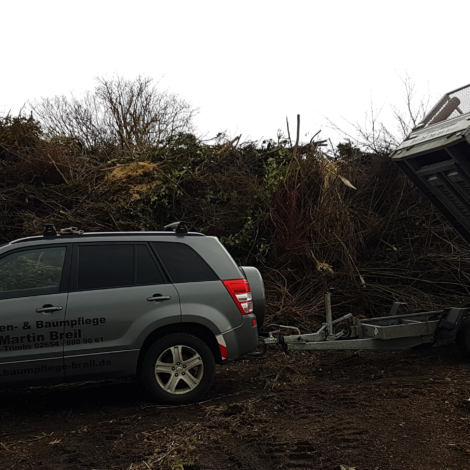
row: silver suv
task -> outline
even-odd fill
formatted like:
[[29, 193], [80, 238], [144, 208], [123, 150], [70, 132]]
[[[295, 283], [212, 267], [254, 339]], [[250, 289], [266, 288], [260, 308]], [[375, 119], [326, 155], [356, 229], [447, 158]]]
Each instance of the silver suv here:
[[111, 378], [140, 376], [148, 392], [161, 403], [182, 404], [198, 400], [211, 386], [215, 372], [215, 365], [239, 358], [256, 348], [259, 328], [264, 321], [265, 299], [263, 283], [259, 270], [252, 267], [239, 268], [217, 238], [187, 231], [183, 222], [171, 225], [174, 232], [146, 232], [82, 233], [76, 230], [65, 230], [58, 234], [52, 225], [47, 226], [43, 236], [23, 238], [0, 247], [0, 386], [5, 388]]

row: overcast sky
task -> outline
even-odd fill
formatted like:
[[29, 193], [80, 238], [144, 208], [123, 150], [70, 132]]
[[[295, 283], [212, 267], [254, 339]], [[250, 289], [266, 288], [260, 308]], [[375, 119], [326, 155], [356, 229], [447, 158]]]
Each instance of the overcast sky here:
[[385, 2], [362, 0], [287, 1], [259, 0], [229, 2], [221, 0], [136, 0], [128, 1], [112, 0], [0, 0], [2, 37], [0, 85], [0, 114], [16, 114], [26, 101], [73, 92], [76, 96], [94, 87], [96, 77], [111, 77], [116, 74], [129, 78], [144, 75], [159, 80], [161, 88], [178, 94], [201, 110], [196, 122], [200, 133], [212, 136], [224, 130], [232, 136], [242, 134], [244, 139], [275, 138], [278, 129], [284, 130], [287, 115], [293, 128], [297, 113], [301, 115], [301, 137], [322, 130], [321, 136], [335, 139], [336, 135], [328, 126], [328, 119], [347, 129], [346, 121], [363, 122], [372, 102], [385, 121], [391, 123], [391, 105], [404, 106], [402, 78], [408, 75], [415, 81], [418, 95], [431, 96], [433, 102], [446, 92], [470, 83], [468, 22], [470, 3], [466, 1], [435, 2], [416, 0]]

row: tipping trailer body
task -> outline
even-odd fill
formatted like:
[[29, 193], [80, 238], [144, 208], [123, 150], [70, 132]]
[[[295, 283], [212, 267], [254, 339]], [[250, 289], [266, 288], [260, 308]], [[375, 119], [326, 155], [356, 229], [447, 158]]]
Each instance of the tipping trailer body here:
[[445, 95], [413, 130], [396, 150], [392, 153], [391, 158], [405, 174], [442, 214], [469, 244], [470, 242], [470, 85], [466, 85]]
[[[470, 245], [470, 85], [466, 85], [445, 95], [413, 130], [392, 154], [391, 158], [417, 187], [434, 205]], [[389, 313], [382, 317], [369, 319], [353, 318], [353, 323], [340, 323], [352, 317], [351, 313], [333, 321], [330, 294], [325, 295], [326, 321], [320, 329], [313, 333], [303, 334], [296, 328], [274, 325], [267, 326], [269, 336], [263, 340], [265, 344], [281, 344], [287, 350], [352, 350], [375, 349], [404, 349], [432, 343], [438, 340], [456, 340], [461, 350], [470, 358], [470, 308], [450, 308], [439, 311], [407, 314], [399, 314], [400, 304], [396, 302]], [[296, 334], [272, 336], [284, 328], [295, 330]]]

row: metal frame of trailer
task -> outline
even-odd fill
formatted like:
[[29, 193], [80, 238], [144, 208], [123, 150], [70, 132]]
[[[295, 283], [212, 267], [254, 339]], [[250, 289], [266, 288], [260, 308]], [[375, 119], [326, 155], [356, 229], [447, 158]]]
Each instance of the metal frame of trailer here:
[[[268, 333], [268, 337], [263, 339], [264, 344], [281, 344], [285, 350], [369, 350], [406, 349], [427, 344], [432, 345], [438, 340], [455, 340], [460, 326], [470, 315], [470, 308], [450, 308], [437, 311], [403, 314], [397, 314], [404, 303], [394, 303], [390, 312], [386, 316], [369, 319], [354, 318], [351, 312], [333, 321], [331, 305], [331, 292], [325, 294], [326, 322], [314, 333], [302, 334], [298, 328], [276, 324], [269, 325], [265, 329]], [[289, 335], [281, 335], [281, 330], [287, 330], [296, 332]]]

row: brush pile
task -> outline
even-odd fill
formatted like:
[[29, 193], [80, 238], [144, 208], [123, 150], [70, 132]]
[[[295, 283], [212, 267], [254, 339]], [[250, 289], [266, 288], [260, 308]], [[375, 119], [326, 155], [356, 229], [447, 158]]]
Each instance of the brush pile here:
[[323, 318], [323, 295], [327, 288], [333, 288], [334, 313], [349, 312], [371, 316], [386, 312], [393, 301], [407, 302], [411, 310], [429, 310], [452, 306], [463, 306], [470, 302], [470, 248], [392, 164], [386, 155], [365, 153], [347, 143], [340, 145], [334, 153], [324, 151], [319, 142], [293, 146], [286, 140], [242, 144], [220, 137], [208, 145], [188, 133], [181, 133], [157, 145], [141, 149], [114, 150], [87, 148], [73, 138], [43, 136], [40, 125], [30, 117], [0, 118], [0, 243], [40, 233], [46, 222], [52, 222], [59, 228], [74, 226], [86, 231], [157, 230], [176, 220], [187, 220], [194, 230], [218, 237], [241, 265], [256, 265], [262, 270], [267, 289], [270, 321], [295, 323], [308, 329]]

